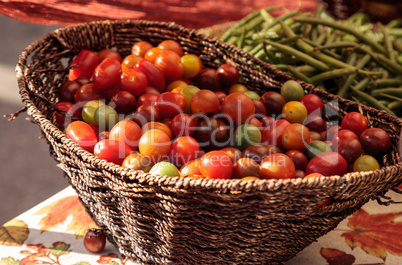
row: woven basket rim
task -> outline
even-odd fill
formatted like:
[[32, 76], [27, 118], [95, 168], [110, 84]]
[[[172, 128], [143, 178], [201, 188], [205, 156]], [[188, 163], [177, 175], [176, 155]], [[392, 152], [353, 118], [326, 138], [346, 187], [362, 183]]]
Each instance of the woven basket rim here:
[[[372, 172], [379, 172], [386, 175], [388, 170], [395, 171], [402, 171], [402, 162], [388, 166], [369, 172], [356, 172], [348, 173], [342, 176], [329, 176], [319, 179], [315, 178], [311, 179], [264, 179], [244, 181], [236, 179], [204, 179], [173, 177], [154, 175], [130, 169], [108, 162], [97, 157], [91, 153], [83, 149], [73, 141], [41, 113], [29, 96], [26, 80], [24, 74], [25, 64], [30, 52], [49, 40], [56, 37], [61, 32], [67, 29], [78, 29], [90, 25], [108, 24], [109, 25], [122, 25], [134, 23], [143, 23], [158, 26], [166, 26], [172, 29], [181, 31], [187, 34], [196, 34], [217, 43], [223, 43], [219, 39], [199, 33], [198, 30], [188, 29], [180, 25], [173, 22], [165, 22], [141, 20], [127, 20], [104, 20], [82, 23], [72, 26], [62, 27], [51, 32], [27, 46], [20, 55], [16, 70], [22, 101], [27, 108], [27, 112], [31, 116], [41, 125], [45, 124], [50, 126], [52, 134], [66, 144], [77, 151], [77, 155], [85, 162], [91, 163], [103, 170], [119, 173], [123, 181], [127, 180], [134, 181], [141, 183], [152, 183], [152, 185], [160, 185], [178, 188], [195, 187], [203, 187], [207, 189], [217, 189], [225, 187], [231, 190], [250, 191], [257, 190], [261, 190], [261, 184], [264, 184], [264, 190], [268, 190], [277, 189], [284, 186], [288, 187], [305, 185], [309, 187], [318, 187], [336, 185], [347, 182], [355, 182], [358, 178], [369, 177]], [[387, 113], [386, 115], [389, 121], [402, 128], [402, 120]], [[341, 98], [323, 91], [324, 95], [328, 94], [340, 100], [341, 103], [350, 102], [350, 100]], [[378, 112], [384, 112], [361, 104], [356, 102], [352, 103], [365, 109], [372, 109]], [[242, 55], [246, 53], [233, 45], [233, 50]], [[270, 69], [271, 66], [255, 58]], [[284, 72], [277, 70], [279, 72], [286, 76]]]

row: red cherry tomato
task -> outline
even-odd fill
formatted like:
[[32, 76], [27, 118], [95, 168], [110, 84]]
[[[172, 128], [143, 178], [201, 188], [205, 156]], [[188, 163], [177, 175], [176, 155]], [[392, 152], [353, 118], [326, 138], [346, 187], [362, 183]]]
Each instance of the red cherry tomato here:
[[201, 90], [197, 92], [191, 97], [190, 105], [191, 111], [191, 112], [195, 114], [212, 114], [218, 112], [220, 103], [218, 98], [216, 94], [213, 92], [209, 90]]
[[255, 107], [253, 101], [248, 96], [243, 93], [239, 92], [235, 92], [228, 95], [225, 99], [222, 104], [222, 112], [227, 115], [229, 119], [232, 123], [237, 124], [243, 124], [250, 119], [254, 117], [255, 113]]
[[137, 149], [138, 148], [139, 140], [142, 134], [142, 131], [138, 124], [133, 121], [129, 120], [122, 120], [115, 124], [112, 128], [109, 133], [109, 139], [120, 141], [121, 141], [127, 144], [133, 151]]
[[222, 151], [210, 151], [202, 156], [201, 159], [200, 170], [202, 174], [208, 178], [213, 179], [228, 179], [231, 177], [233, 170], [233, 164], [231, 159], [226, 152]]
[[122, 71], [124, 72], [125, 70], [132, 69], [140, 59], [143, 59], [143, 57], [137, 55], [131, 54], [127, 56], [123, 59], [123, 60], [121, 64], [122, 66]]
[[348, 138], [341, 140], [336, 144], [338, 145], [334, 146], [336, 152], [340, 153], [345, 159], [348, 165], [353, 165], [356, 159], [360, 157], [362, 153], [362, 146], [358, 139], [351, 138]]
[[173, 139], [173, 134], [170, 128], [165, 124], [161, 122], [152, 121], [147, 123], [143, 126], [142, 127], [142, 134], [143, 134], [148, 131], [152, 129], [158, 129], [163, 131], [168, 135], [170, 139]]
[[146, 41], [139, 41], [135, 43], [134, 43], [131, 49], [131, 53], [138, 56], [143, 57], [144, 57], [145, 53], [149, 50], [154, 47], [152, 44]]
[[70, 102], [74, 103], [74, 98], [76, 91], [80, 88], [81, 84], [79, 82], [75, 81], [68, 80], [64, 82], [63, 83], [58, 91], [58, 97], [60, 102]]
[[304, 95], [300, 100], [301, 103], [304, 104], [307, 110], [308, 114], [312, 114], [321, 115], [321, 113], [323, 110], [323, 103], [320, 97], [314, 94], [306, 94], [308, 95]]
[[135, 96], [139, 96], [144, 93], [148, 84], [147, 78], [145, 74], [141, 71], [137, 69], [128, 69], [121, 74], [120, 81], [120, 85], [122, 90], [124, 90], [128, 91], [134, 95]]
[[172, 132], [176, 137], [185, 136], [191, 136], [194, 132], [196, 124], [193, 117], [191, 115], [183, 113], [181, 113], [177, 115], [172, 119], [170, 127]]
[[297, 123], [293, 123], [286, 127], [286, 128], [283, 133], [281, 138], [282, 146], [287, 150], [295, 150], [304, 151], [309, 143], [310, 141], [310, 133], [309, 129], [305, 126], [301, 124]]
[[282, 153], [276, 153], [269, 155], [263, 159], [260, 165], [260, 173], [262, 178], [267, 179], [283, 179], [294, 178], [296, 169], [294, 164], [292, 160], [286, 155]]
[[302, 152], [298, 150], [290, 150], [285, 153], [285, 154], [294, 162], [296, 170], [300, 170], [305, 171], [308, 163], [308, 160], [305, 154]]
[[217, 68], [216, 72], [221, 84], [225, 86], [229, 87], [237, 83], [239, 79], [240, 75], [238, 70], [235, 66], [228, 64], [222, 64]]
[[189, 136], [182, 136], [178, 138], [172, 143], [171, 150], [171, 156], [173, 160], [173, 163], [177, 165], [182, 165], [188, 162], [197, 158], [200, 148], [198, 142], [193, 138]]
[[176, 80], [182, 77], [184, 70], [180, 57], [176, 52], [168, 50], [163, 50], [160, 54], [156, 56], [154, 64], [155, 64], [155, 66], [159, 68], [165, 77], [166, 79], [171, 81]]
[[120, 62], [116, 59], [111, 57], [107, 57], [109, 58], [106, 58], [95, 68], [93, 78], [93, 82], [96, 88], [101, 91], [106, 90], [110, 88], [119, 81], [121, 74], [122, 71]]
[[261, 100], [253, 99], [253, 102], [255, 106], [255, 117], [258, 119], [262, 119], [267, 116], [267, 111], [264, 105]]
[[94, 150], [94, 155], [109, 162], [111, 162], [117, 165], [122, 165], [122, 164], [124, 160], [132, 151], [128, 145], [122, 141], [119, 141], [111, 139], [105, 139], [100, 141], [95, 145]]
[[273, 115], [278, 115], [282, 113], [282, 109], [286, 102], [283, 96], [279, 93], [272, 91], [268, 91], [270, 92], [265, 92], [261, 97], [260, 99], [264, 105], [266, 109], [268, 115], [272, 116]]
[[353, 132], [347, 129], [342, 129], [338, 131], [337, 131], [332, 138], [332, 145], [335, 149], [337, 147], [340, 142], [346, 139], [354, 139], [358, 140], [358, 139], [357, 135]]
[[114, 94], [111, 98], [111, 100], [110, 105], [119, 113], [128, 114], [132, 112], [136, 109], [136, 99], [133, 94], [127, 91], [118, 91], [118, 92]]
[[319, 133], [325, 131], [326, 129], [326, 124], [325, 120], [320, 116], [322, 115], [310, 114], [309, 114], [303, 123], [309, 130], [314, 131]]
[[387, 152], [391, 145], [391, 140], [389, 134], [384, 130], [380, 128], [368, 128], [362, 132], [359, 138], [359, 140], [362, 145], [364, 151], [368, 153], [373, 155], [375, 154], [379, 154]]
[[163, 50], [167, 50], [174, 51], [175, 53], [181, 57], [184, 53], [183, 54], [183, 50], [181, 46], [177, 41], [173, 40], [165, 40], [161, 42], [160, 42], [157, 47], [162, 49]]
[[92, 152], [94, 151], [94, 147], [97, 142], [97, 136], [94, 131], [92, 127], [88, 124], [82, 121], [74, 121], [67, 126], [66, 131], [66, 135], [85, 150]]
[[57, 108], [67, 113], [63, 114], [57, 112], [55, 113], [56, 117], [56, 123], [58, 127], [62, 130], [64, 130], [68, 125], [68, 124], [72, 122], [74, 118], [79, 119], [80, 119], [81, 115], [81, 112], [78, 107], [76, 107], [73, 103], [69, 102], [60, 102], [56, 104]]
[[103, 91], [100, 91], [96, 89], [93, 83], [88, 83], [88, 84], [81, 86], [76, 92], [74, 96], [74, 99], [76, 103], [82, 103], [83, 106], [86, 102], [93, 100], [103, 100], [107, 97], [106, 96]]
[[281, 149], [283, 149], [282, 140], [282, 135], [285, 130], [290, 124], [291, 123], [284, 119], [279, 119], [269, 126], [262, 131], [262, 138], [261, 143], [267, 145], [275, 145], [279, 147]]
[[239, 159], [244, 156], [243, 155], [242, 153], [239, 149], [232, 147], [227, 147], [222, 149], [219, 151], [223, 151], [227, 153], [232, 160], [233, 164]]
[[163, 73], [151, 62], [145, 59], [140, 59], [137, 63], [134, 68], [140, 70], [146, 75], [148, 83], [148, 86], [154, 87], [156, 89], [161, 93], [165, 90], [165, 79]]
[[356, 134], [359, 137], [362, 132], [366, 129], [368, 128], [368, 122], [365, 116], [357, 112], [350, 112], [345, 115], [342, 120], [341, 125], [342, 129], [346, 129], [350, 130]]
[[205, 68], [195, 77], [194, 81], [194, 85], [201, 89], [208, 89], [214, 91], [215, 91], [220, 88], [221, 85], [215, 69], [211, 68]]
[[150, 49], [145, 53], [144, 58], [144, 59], [148, 60], [153, 63], [154, 63], [156, 58], [162, 51], [163, 50], [157, 47], [154, 47]]
[[163, 131], [158, 129], [151, 129], [146, 132], [141, 136], [139, 144], [139, 150], [142, 155], [145, 155], [150, 157], [153, 163], [156, 163], [163, 160], [167, 159], [171, 148], [171, 140], [169, 136]]
[[145, 125], [147, 123], [151, 121], [160, 121], [161, 117], [158, 111], [153, 106], [149, 105], [142, 105], [135, 111], [128, 116], [127, 115], [127, 119], [133, 120], [135, 122], [141, 127]]
[[183, 165], [180, 169], [180, 172], [183, 177], [185, 176], [192, 175], [201, 175], [201, 173], [199, 167], [201, 160], [199, 159], [195, 159], [190, 161], [189, 161]]
[[137, 109], [138, 108], [143, 105], [148, 105], [153, 106], [155, 103], [158, 97], [158, 95], [153, 93], [145, 93], [138, 97], [136, 104]]
[[116, 59], [121, 63], [122, 62], [122, 58], [120, 54], [116, 51], [111, 49], [104, 49], [98, 52], [98, 54], [99, 62], [102, 62], [105, 58], [112, 57]]
[[310, 160], [307, 166], [306, 171], [307, 176], [312, 173], [319, 173], [325, 176], [338, 175], [342, 175], [346, 173], [347, 167], [347, 162], [343, 156], [337, 152], [325, 152], [317, 155]]
[[160, 114], [162, 118], [172, 118], [178, 114], [183, 112], [185, 109], [187, 104], [184, 96], [178, 93], [170, 92], [165, 92], [160, 95], [159, 95], [155, 104], [156, 109]]
[[73, 81], [78, 78], [80, 77], [84, 77], [89, 79], [92, 77], [94, 70], [98, 64], [99, 60], [98, 56], [94, 52], [87, 50], [82, 50], [71, 63], [69, 73], [69, 80]]
[[260, 175], [260, 167], [258, 163], [254, 160], [253, 159], [244, 157], [237, 160], [234, 166], [232, 177], [234, 179], [241, 179], [249, 176], [253, 176], [258, 178]]

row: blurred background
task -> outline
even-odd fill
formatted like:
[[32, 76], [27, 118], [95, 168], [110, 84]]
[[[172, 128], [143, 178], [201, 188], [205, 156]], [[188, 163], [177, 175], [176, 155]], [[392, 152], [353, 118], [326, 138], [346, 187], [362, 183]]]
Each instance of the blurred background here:
[[56, 26], [46, 26], [26, 23], [0, 15], [0, 34], [1, 38], [0, 47], [0, 152], [0, 224], [4, 223], [59, 191], [68, 186], [68, 182], [64, 179], [62, 172], [50, 156], [47, 145], [44, 139], [40, 139], [41, 134], [37, 126], [26, 119], [28, 115], [23, 113], [16, 120], [9, 122], [3, 115], [14, 113], [23, 107], [19, 94], [15, 69], [19, 55], [29, 44], [57, 28]]

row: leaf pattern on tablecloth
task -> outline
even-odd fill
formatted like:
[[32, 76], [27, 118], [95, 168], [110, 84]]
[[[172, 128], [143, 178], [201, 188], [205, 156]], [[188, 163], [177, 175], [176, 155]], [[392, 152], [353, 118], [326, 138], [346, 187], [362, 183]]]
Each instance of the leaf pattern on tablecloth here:
[[45, 214], [45, 216], [40, 220], [39, 224], [42, 231], [48, 231], [53, 228], [60, 224], [65, 222], [69, 216], [72, 216], [72, 221], [68, 224], [67, 231], [74, 231], [77, 238], [82, 238], [85, 234], [87, 229], [92, 228], [97, 228], [96, 225], [80, 202], [77, 196], [69, 196], [58, 200], [46, 206], [39, 210], [36, 214], [38, 215]]
[[387, 256], [387, 252], [396, 255], [402, 255], [402, 222], [395, 221], [395, 219], [402, 216], [402, 212], [396, 212], [381, 214], [370, 214], [360, 208], [348, 221], [348, 226], [353, 231], [345, 232], [341, 235], [345, 238], [347, 244], [353, 249], [354, 248], [359, 247], [369, 254], [385, 260]]
[[0, 244], [5, 245], [22, 245], [28, 237], [29, 233], [29, 229], [27, 224], [23, 221], [14, 219], [4, 224], [0, 229]]
[[122, 254], [120, 258], [119, 255], [112, 253], [110, 254], [101, 256], [97, 261], [98, 264], [117, 265], [125, 265], [129, 260], [128, 258], [123, 255]]
[[60, 256], [69, 254], [71, 252], [70, 248], [70, 244], [58, 241], [53, 243], [52, 247], [48, 248], [41, 244], [27, 245], [27, 249], [21, 251], [20, 253], [27, 256], [20, 260], [22, 264], [27, 265], [47, 264], [50, 265], [61, 265], [59, 258]]
[[321, 248], [320, 253], [322, 257], [326, 259], [328, 265], [385, 265], [385, 263], [380, 263], [360, 264], [356, 264], [354, 263], [356, 259], [354, 256], [343, 251], [337, 249], [331, 248]]
[[12, 257], [3, 257], [5, 258], [1, 258], [0, 263], [0, 265], [22, 265], [21, 261], [17, 259], [15, 259]]

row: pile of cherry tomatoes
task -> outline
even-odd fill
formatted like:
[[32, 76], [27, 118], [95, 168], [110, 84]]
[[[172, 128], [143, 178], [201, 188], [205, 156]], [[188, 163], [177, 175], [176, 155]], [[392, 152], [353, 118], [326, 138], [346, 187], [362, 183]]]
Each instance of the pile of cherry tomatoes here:
[[313, 94], [306, 94], [299, 83], [292, 80], [285, 82], [279, 92], [269, 91], [261, 95], [242, 83], [239, 71], [231, 64], [222, 64], [216, 69], [203, 66], [202, 60], [196, 54], [184, 54], [181, 45], [173, 40], [166, 40], [155, 46], [143, 40], [133, 44], [131, 54], [124, 58], [115, 50], [105, 49], [98, 52], [83, 50], [75, 57], [70, 66], [69, 79], [62, 84], [58, 91], [59, 102], [56, 106], [61, 112], [56, 112], [56, 124], [76, 143], [99, 158], [125, 167], [161, 175], [218, 179], [274, 179], [318, 177], [343, 174], [355, 171], [368, 171], [380, 168], [376, 158], [390, 149], [391, 141], [387, 132], [379, 128], [370, 128], [366, 118], [358, 112], [347, 113], [338, 124], [324, 120], [325, 105], [321, 98]]

